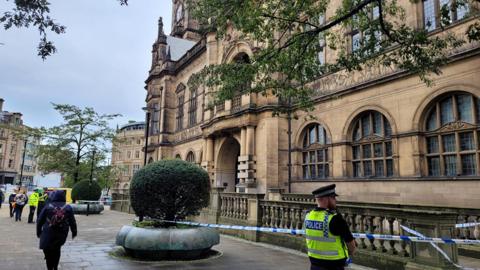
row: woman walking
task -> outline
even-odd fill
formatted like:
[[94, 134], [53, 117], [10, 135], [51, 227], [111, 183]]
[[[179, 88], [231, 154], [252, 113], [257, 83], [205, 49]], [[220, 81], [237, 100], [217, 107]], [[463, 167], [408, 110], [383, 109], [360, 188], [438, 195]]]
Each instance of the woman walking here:
[[47, 267], [48, 270], [57, 270], [61, 254], [61, 248], [66, 241], [68, 235], [69, 227], [72, 232], [72, 239], [76, 237], [77, 233], [77, 226], [73, 211], [70, 205], [66, 204], [65, 191], [55, 191], [50, 195], [48, 203], [45, 206], [40, 214], [37, 218], [37, 235], [40, 239], [40, 249], [42, 249], [44, 253]]
[[21, 221], [22, 212], [24, 207], [28, 200], [25, 190], [21, 190], [15, 197], [15, 206], [14, 210], [15, 214], [15, 221]]

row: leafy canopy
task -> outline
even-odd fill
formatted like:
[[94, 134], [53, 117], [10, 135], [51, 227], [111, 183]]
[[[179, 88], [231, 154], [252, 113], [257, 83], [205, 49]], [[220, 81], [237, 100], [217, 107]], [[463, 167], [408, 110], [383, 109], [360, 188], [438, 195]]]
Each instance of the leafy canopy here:
[[[95, 164], [104, 159], [109, 151], [111, 141], [114, 139], [115, 131], [109, 127], [109, 121], [119, 116], [119, 114], [99, 114], [91, 107], [81, 108], [73, 105], [63, 104], [53, 104], [54, 109], [63, 117], [63, 124], [49, 128], [42, 128], [38, 129], [43, 136], [43, 145], [39, 147], [39, 169], [44, 172], [58, 171], [63, 173], [72, 179], [74, 185], [79, 179], [86, 178], [85, 173], [89, 175], [90, 163], [93, 158]], [[92, 156], [95, 151], [95, 157]]]
[[[451, 31], [433, 35], [423, 28], [418, 28], [408, 23], [404, 6], [420, 0], [403, 1], [393, 0], [287, 0], [189, 0], [189, 7], [194, 16], [199, 19], [205, 33], [216, 32], [217, 38], [222, 39], [237, 31], [241, 33], [240, 39], [250, 42], [253, 53], [249, 64], [240, 64], [236, 62], [207, 66], [190, 81], [193, 88], [203, 85], [216, 91], [215, 95], [218, 102], [231, 98], [243, 88], [246, 92], [267, 93], [271, 92], [284, 101], [289, 100], [303, 108], [311, 108], [313, 92], [311, 84], [322, 76], [342, 70], [350, 71], [361, 70], [368, 65], [382, 65], [386, 67], [393, 67], [416, 74], [427, 84], [431, 83], [431, 74], [441, 74], [441, 66], [448, 61], [448, 54], [451, 49], [461, 47], [464, 43], [478, 41], [480, 37], [480, 26], [477, 9], [479, 1], [456, 0], [453, 4], [442, 6], [439, 23], [442, 29], [451, 24], [453, 11], [468, 8], [467, 16], [473, 17], [464, 33], [456, 34]], [[346, 36], [353, 32], [361, 33], [362, 37], [354, 51]], [[317, 56], [325, 45], [329, 50], [327, 62], [322, 64]], [[249, 90], [242, 87], [247, 82], [252, 82]]]

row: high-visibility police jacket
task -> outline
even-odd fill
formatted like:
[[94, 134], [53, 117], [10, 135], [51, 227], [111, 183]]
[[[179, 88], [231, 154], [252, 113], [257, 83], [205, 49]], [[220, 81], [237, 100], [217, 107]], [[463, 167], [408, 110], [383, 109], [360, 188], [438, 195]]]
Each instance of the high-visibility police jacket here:
[[308, 252], [308, 256], [314, 258], [324, 260], [339, 260], [348, 258], [348, 253], [345, 242], [340, 238], [342, 237], [331, 234], [329, 227], [330, 222], [337, 213], [332, 213], [326, 210], [312, 210], [306, 215], [305, 222], [306, 241]]
[[29, 205], [32, 206], [37, 207], [38, 205], [39, 198], [39, 194], [36, 192], [32, 193], [29, 197]]
[[45, 202], [48, 198], [48, 193], [45, 192], [39, 196], [38, 201], [41, 202]]

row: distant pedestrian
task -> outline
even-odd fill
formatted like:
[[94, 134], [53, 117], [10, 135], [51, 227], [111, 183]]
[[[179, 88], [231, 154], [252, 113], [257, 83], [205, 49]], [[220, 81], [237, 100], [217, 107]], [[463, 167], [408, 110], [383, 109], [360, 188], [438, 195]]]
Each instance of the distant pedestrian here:
[[48, 270], [57, 270], [61, 254], [61, 248], [66, 241], [68, 235], [69, 227], [72, 232], [72, 239], [77, 236], [77, 227], [73, 211], [70, 205], [66, 205], [66, 197], [64, 191], [54, 191], [50, 196], [48, 202], [40, 214], [37, 218], [37, 225], [36, 227], [37, 235], [40, 239], [40, 243], [39, 248], [43, 250]]
[[15, 221], [21, 221], [21, 218], [24, 206], [25, 206], [28, 201], [28, 198], [26, 194], [25, 190], [21, 190], [15, 197], [15, 211], [14, 209], [15, 215]]
[[44, 191], [40, 190], [38, 201], [37, 210], [37, 218], [39, 217], [42, 210], [45, 205], [46, 202], [48, 198], [47, 188], [45, 187], [44, 186], [43, 190]]
[[[33, 220], [36, 208], [38, 206], [38, 202], [39, 194], [37, 188], [29, 197], [29, 205], [30, 209], [28, 219], [28, 223], [33, 223]], [[38, 218], [38, 213], [37, 216]]]
[[5, 198], [5, 197], [4, 193], [0, 190], [0, 209], [2, 205]]
[[15, 188], [14, 192], [9, 195], [9, 200], [8, 198], [9, 206], [9, 211], [10, 209], [9, 213], [11, 218], [13, 218], [14, 214], [15, 200], [16, 194], [17, 196], [18, 190], [16, 189]]

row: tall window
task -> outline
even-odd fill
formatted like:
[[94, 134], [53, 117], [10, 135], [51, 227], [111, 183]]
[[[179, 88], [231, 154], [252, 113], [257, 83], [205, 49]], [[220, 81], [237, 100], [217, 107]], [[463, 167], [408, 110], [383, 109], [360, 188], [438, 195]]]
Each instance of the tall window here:
[[[160, 131], [159, 125], [160, 113], [160, 107], [158, 103], [154, 103], [152, 108], [151, 123], [151, 134], [158, 134]], [[133, 141], [132, 142], [133, 144]]]
[[194, 153], [190, 151], [187, 155], [186, 160], [186, 161], [191, 163], [195, 163], [195, 157]]
[[352, 157], [353, 177], [389, 177], [393, 176], [393, 156], [391, 135], [392, 131], [391, 127], [387, 119], [380, 113], [376, 111], [367, 111], [358, 117], [354, 124], [352, 143]]
[[302, 169], [303, 179], [309, 180], [318, 179], [324, 179], [329, 177], [330, 168], [329, 167], [329, 153], [328, 140], [325, 129], [321, 125], [317, 124], [314, 124], [307, 127], [305, 131], [303, 139], [302, 152]]
[[188, 122], [190, 127], [195, 125], [196, 124], [196, 120], [197, 102], [197, 90], [195, 89], [191, 91], [191, 95], [189, 105], [189, 110], [188, 114], [189, 120]]
[[478, 131], [480, 115], [478, 110], [480, 103], [479, 99], [470, 94], [464, 93], [458, 93], [447, 96], [435, 103], [430, 109], [427, 116], [425, 125], [426, 133], [426, 159], [429, 176], [437, 176], [478, 175], [478, 166], [479, 162], [478, 149]]
[[[449, 23], [460, 20], [466, 17], [469, 11], [469, 6], [467, 4], [460, 6], [456, 6], [456, 0], [423, 0], [423, 13], [424, 27], [427, 31], [431, 31], [441, 26], [443, 20], [447, 18], [442, 18], [442, 11], [445, 10], [448, 12], [449, 19]], [[457, 8], [451, 8], [455, 6]]]
[[379, 51], [382, 37], [380, 30], [366, 29], [360, 29], [359, 27], [361, 19], [364, 19], [360, 16], [366, 17], [370, 20], [372, 24], [380, 18], [380, 8], [376, 5], [371, 5], [365, 14], [355, 15], [352, 18], [352, 23], [350, 33], [349, 33], [351, 45], [350, 49], [352, 53], [353, 52], [360, 50], [364, 44], [372, 44], [375, 51]]
[[177, 130], [181, 130], [183, 129], [183, 125], [184, 107], [184, 96], [182, 95], [178, 97], [177, 114]]

